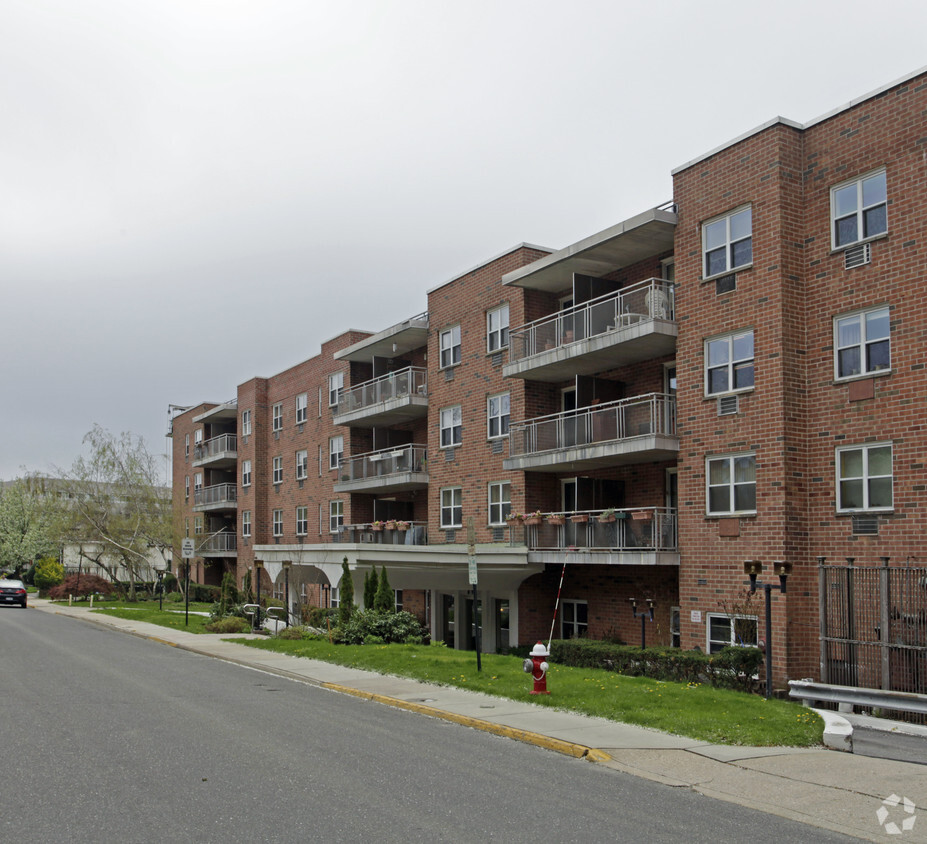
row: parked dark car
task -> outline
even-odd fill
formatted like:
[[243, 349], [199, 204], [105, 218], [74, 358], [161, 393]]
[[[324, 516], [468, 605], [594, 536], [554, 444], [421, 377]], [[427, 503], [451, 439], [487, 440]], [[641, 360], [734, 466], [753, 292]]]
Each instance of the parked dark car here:
[[24, 608], [27, 606], [27, 594], [26, 589], [22, 581], [10, 579], [4, 579], [0, 581], [0, 604], [17, 604]]

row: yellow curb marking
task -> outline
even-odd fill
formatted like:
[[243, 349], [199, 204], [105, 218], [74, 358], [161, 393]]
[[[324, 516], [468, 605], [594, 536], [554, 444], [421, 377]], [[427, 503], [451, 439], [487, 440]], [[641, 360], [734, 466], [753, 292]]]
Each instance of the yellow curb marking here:
[[583, 758], [592, 762], [606, 762], [612, 759], [604, 751], [540, 734], [434, 708], [423, 704], [406, 701], [385, 695], [360, 690], [339, 684], [324, 682], [319, 685], [327, 689], [448, 721], [538, 746], [576, 758]]

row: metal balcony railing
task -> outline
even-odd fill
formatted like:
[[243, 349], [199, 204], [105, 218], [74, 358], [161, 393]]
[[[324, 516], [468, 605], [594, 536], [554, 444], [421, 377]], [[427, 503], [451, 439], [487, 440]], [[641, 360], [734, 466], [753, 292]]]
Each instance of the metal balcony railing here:
[[383, 527], [372, 524], [366, 524], [344, 525], [338, 533], [334, 535], [333, 540], [339, 543], [406, 545], [427, 545], [427, 522], [404, 522], [406, 528], [402, 530], [396, 529], [388, 530]]
[[427, 471], [427, 446], [410, 444], [353, 456], [343, 461], [340, 468], [340, 481], [346, 482], [387, 478], [391, 475]]
[[225, 553], [237, 551], [237, 537], [234, 533], [222, 531], [207, 538], [199, 547], [198, 551], [201, 553]]
[[515, 363], [536, 354], [602, 335], [649, 320], [659, 319], [674, 321], [674, 283], [663, 279], [651, 278], [570, 308], [519, 327], [510, 332], [510, 362]]
[[233, 434], [223, 434], [210, 439], [194, 447], [194, 460], [197, 461], [207, 459], [218, 455], [237, 451], [237, 436]]
[[640, 436], [658, 434], [676, 436], [675, 397], [666, 394], [652, 393], [644, 395], [514, 423], [510, 427], [509, 448], [512, 457], [627, 439]]
[[237, 500], [237, 489], [235, 484], [228, 483], [224, 483], [202, 488], [194, 492], [194, 506], [204, 506], [228, 503], [235, 503]]
[[546, 515], [540, 524], [509, 524], [510, 542], [514, 545], [526, 545], [531, 550], [598, 550], [640, 552], [677, 551], [677, 508], [657, 507], [617, 508], [605, 518], [603, 510], [577, 511], [571, 513]]
[[410, 367], [364, 382], [341, 393], [334, 411], [335, 416], [373, 407], [389, 400], [410, 397], [415, 395], [427, 397], [427, 370], [421, 367]]

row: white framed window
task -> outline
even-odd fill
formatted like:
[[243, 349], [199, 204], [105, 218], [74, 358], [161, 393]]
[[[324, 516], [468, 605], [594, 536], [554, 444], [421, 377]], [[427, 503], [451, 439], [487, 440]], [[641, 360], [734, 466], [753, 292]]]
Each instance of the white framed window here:
[[461, 360], [461, 334], [460, 325], [457, 325], [440, 332], [439, 337], [440, 359], [440, 368], [443, 369], [459, 364]]
[[344, 385], [344, 372], [339, 372], [328, 375], [328, 402], [330, 407], [334, 407], [338, 404], [340, 395]]
[[320, 502], [318, 505], [318, 529], [320, 538], [323, 534], [324, 517], [323, 516], [323, 504]]
[[283, 403], [277, 403], [272, 406], [272, 431], [277, 432], [281, 431], [283, 426]]
[[836, 472], [837, 512], [890, 511], [893, 507], [893, 456], [891, 443], [877, 443], [860, 446], [845, 446], [836, 448]]
[[511, 483], [508, 481], [490, 482], [488, 489], [488, 502], [489, 522], [490, 526], [501, 526], [505, 524], [505, 519], [511, 510]]
[[323, 447], [320, 443], [318, 446], [318, 476], [321, 477], [323, 476]]
[[283, 460], [282, 456], [275, 456], [272, 462], [273, 484], [276, 485], [282, 483], [283, 479]]
[[586, 601], [572, 600], [564, 600], [562, 604], [561, 617], [561, 639], [586, 637], [588, 632], [588, 605]]
[[754, 453], [706, 458], [707, 509], [708, 515], [754, 514], [756, 510], [756, 463]]
[[204, 518], [202, 514], [194, 515], [194, 532], [196, 535], [200, 535], [204, 533]]
[[190, 495], [190, 476], [185, 476], [185, 500], [188, 500]]
[[344, 504], [343, 500], [331, 500], [329, 503], [329, 532], [334, 533], [339, 532], [343, 525], [344, 521]]
[[707, 340], [705, 344], [705, 390], [707, 397], [728, 393], [749, 390], [754, 387], [754, 332], [750, 330]]
[[338, 469], [343, 458], [344, 448], [344, 437], [341, 435], [329, 438], [329, 469]]
[[296, 452], [296, 480], [305, 480], [308, 476], [308, 450], [300, 450]]
[[837, 249], [884, 234], [887, 230], [887, 197], [886, 174], [884, 170], [864, 176], [856, 180], [833, 187], [831, 193], [832, 246]]
[[445, 408], [440, 411], [440, 446], [444, 448], [458, 446], [462, 443], [462, 409], [460, 405], [456, 405], [451, 407]]
[[890, 342], [890, 320], [888, 307], [881, 307], [835, 318], [834, 323], [835, 379], [842, 379], [865, 375], [890, 369], [891, 365]]
[[395, 612], [401, 612], [403, 608], [403, 590], [399, 589], [400, 590], [394, 590], [394, 606]]
[[250, 436], [252, 432], [252, 415], [251, 410], [243, 410], [241, 416], [241, 430], [242, 436]]
[[297, 536], [304, 536], [308, 534], [308, 506], [298, 506], [296, 509], [295, 519]]
[[185, 518], [184, 523], [185, 534], [184, 534], [186, 538], [189, 538], [190, 536], [189, 518]]
[[194, 432], [194, 447], [201, 445], [203, 441], [203, 435], [204, 437], [203, 429], [196, 429]]
[[752, 263], [752, 207], [740, 208], [723, 216], [702, 224], [703, 266], [704, 277], [708, 278], [748, 266]]
[[283, 509], [274, 509], [272, 515], [272, 528], [274, 537], [281, 537], [283, 534]]
[[709, 613], [707, 617], [707, 637], [706, 646], [709, 653], [716, 653], [729, 646], [752, 647], [758, 647], [758, 627], [757, 618], [752, 616], [717, 614]]
[[334, 586], [329, 589], [329, 608], [336, 609], [340, 606], [340, 588]]
[[510, 393], [505, 393], [489, 397], [487, 401], [487, 433], [489, 439], [495, 439], [507, 436], [509, 432], [510, 410]]
[[493, 353], [509, 346], [509, 305], [507, 303], [497, 308], [487, 312], [487, 352]]
[[242, 512], [242, 519], [241, 523], [242, 527], [242, 536], [246, 538], [252, 536], [252, 526], [251, 511], [247, 510]]
[[194, 476], [194, 495], [202, 491], [203, 485], [203, 473], [196, 473]]
[[190, 452], [190, 436], [188, 432], [185, 436], [185, 457], [188, 457]]
[[440, 494], [441, 505], [440, 510], [440, 525], [442, 529], [457, 528], [462, 526], [462, 487], [449, 487], [441, 489]]
[[251, 485], [252, 481], [252, 461], [249, 459], [242, 461], [241, 465], [242, 477], [242, 486], [247, 487]]
[[296, 424], [302, 424], [307, 421], [308, 411], [308, 393], [303, 393], [296, 396]]

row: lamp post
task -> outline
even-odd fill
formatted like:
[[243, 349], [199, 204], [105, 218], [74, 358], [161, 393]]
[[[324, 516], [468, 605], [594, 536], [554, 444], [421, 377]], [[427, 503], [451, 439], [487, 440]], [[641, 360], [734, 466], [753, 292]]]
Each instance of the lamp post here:
[[786, 594], [786, 586], [787, 578], [792, 569], [792, 564], [780, 561], [773, 562], [773, 573], [778, 575], [780, 581], [778, 586], [768, 582], [758, 583], [757, 576], [762, 572], [763, 566], [757, 561], [749, 560], [744, 562], [744, 571], [750, 578], [750, 593], [755, 594], [757, 587], [761, 586], [764, 590], [765, 604], [765, 640], [766, 684], [765, 698], [769, 699], [772, 695], [772, 630], [771, 607], [771, 593], [774, 588], [778, 589], [782, 594]]
[[636, 598], [629, 598], [634, 618], [640, 618], [641, 622], [641, 650], [645, 649], [646, 645], [646, 621], [654, 621], [654, 603], [652, 599], [647, 598], [648, 609], [638, 612], [638, 606]]
[[163, 611], [163, 578], [165, 574], [165, 570], [160, 568], [156, 569], [157, 583], [157, 587], [159, 598], [159, 611]]

